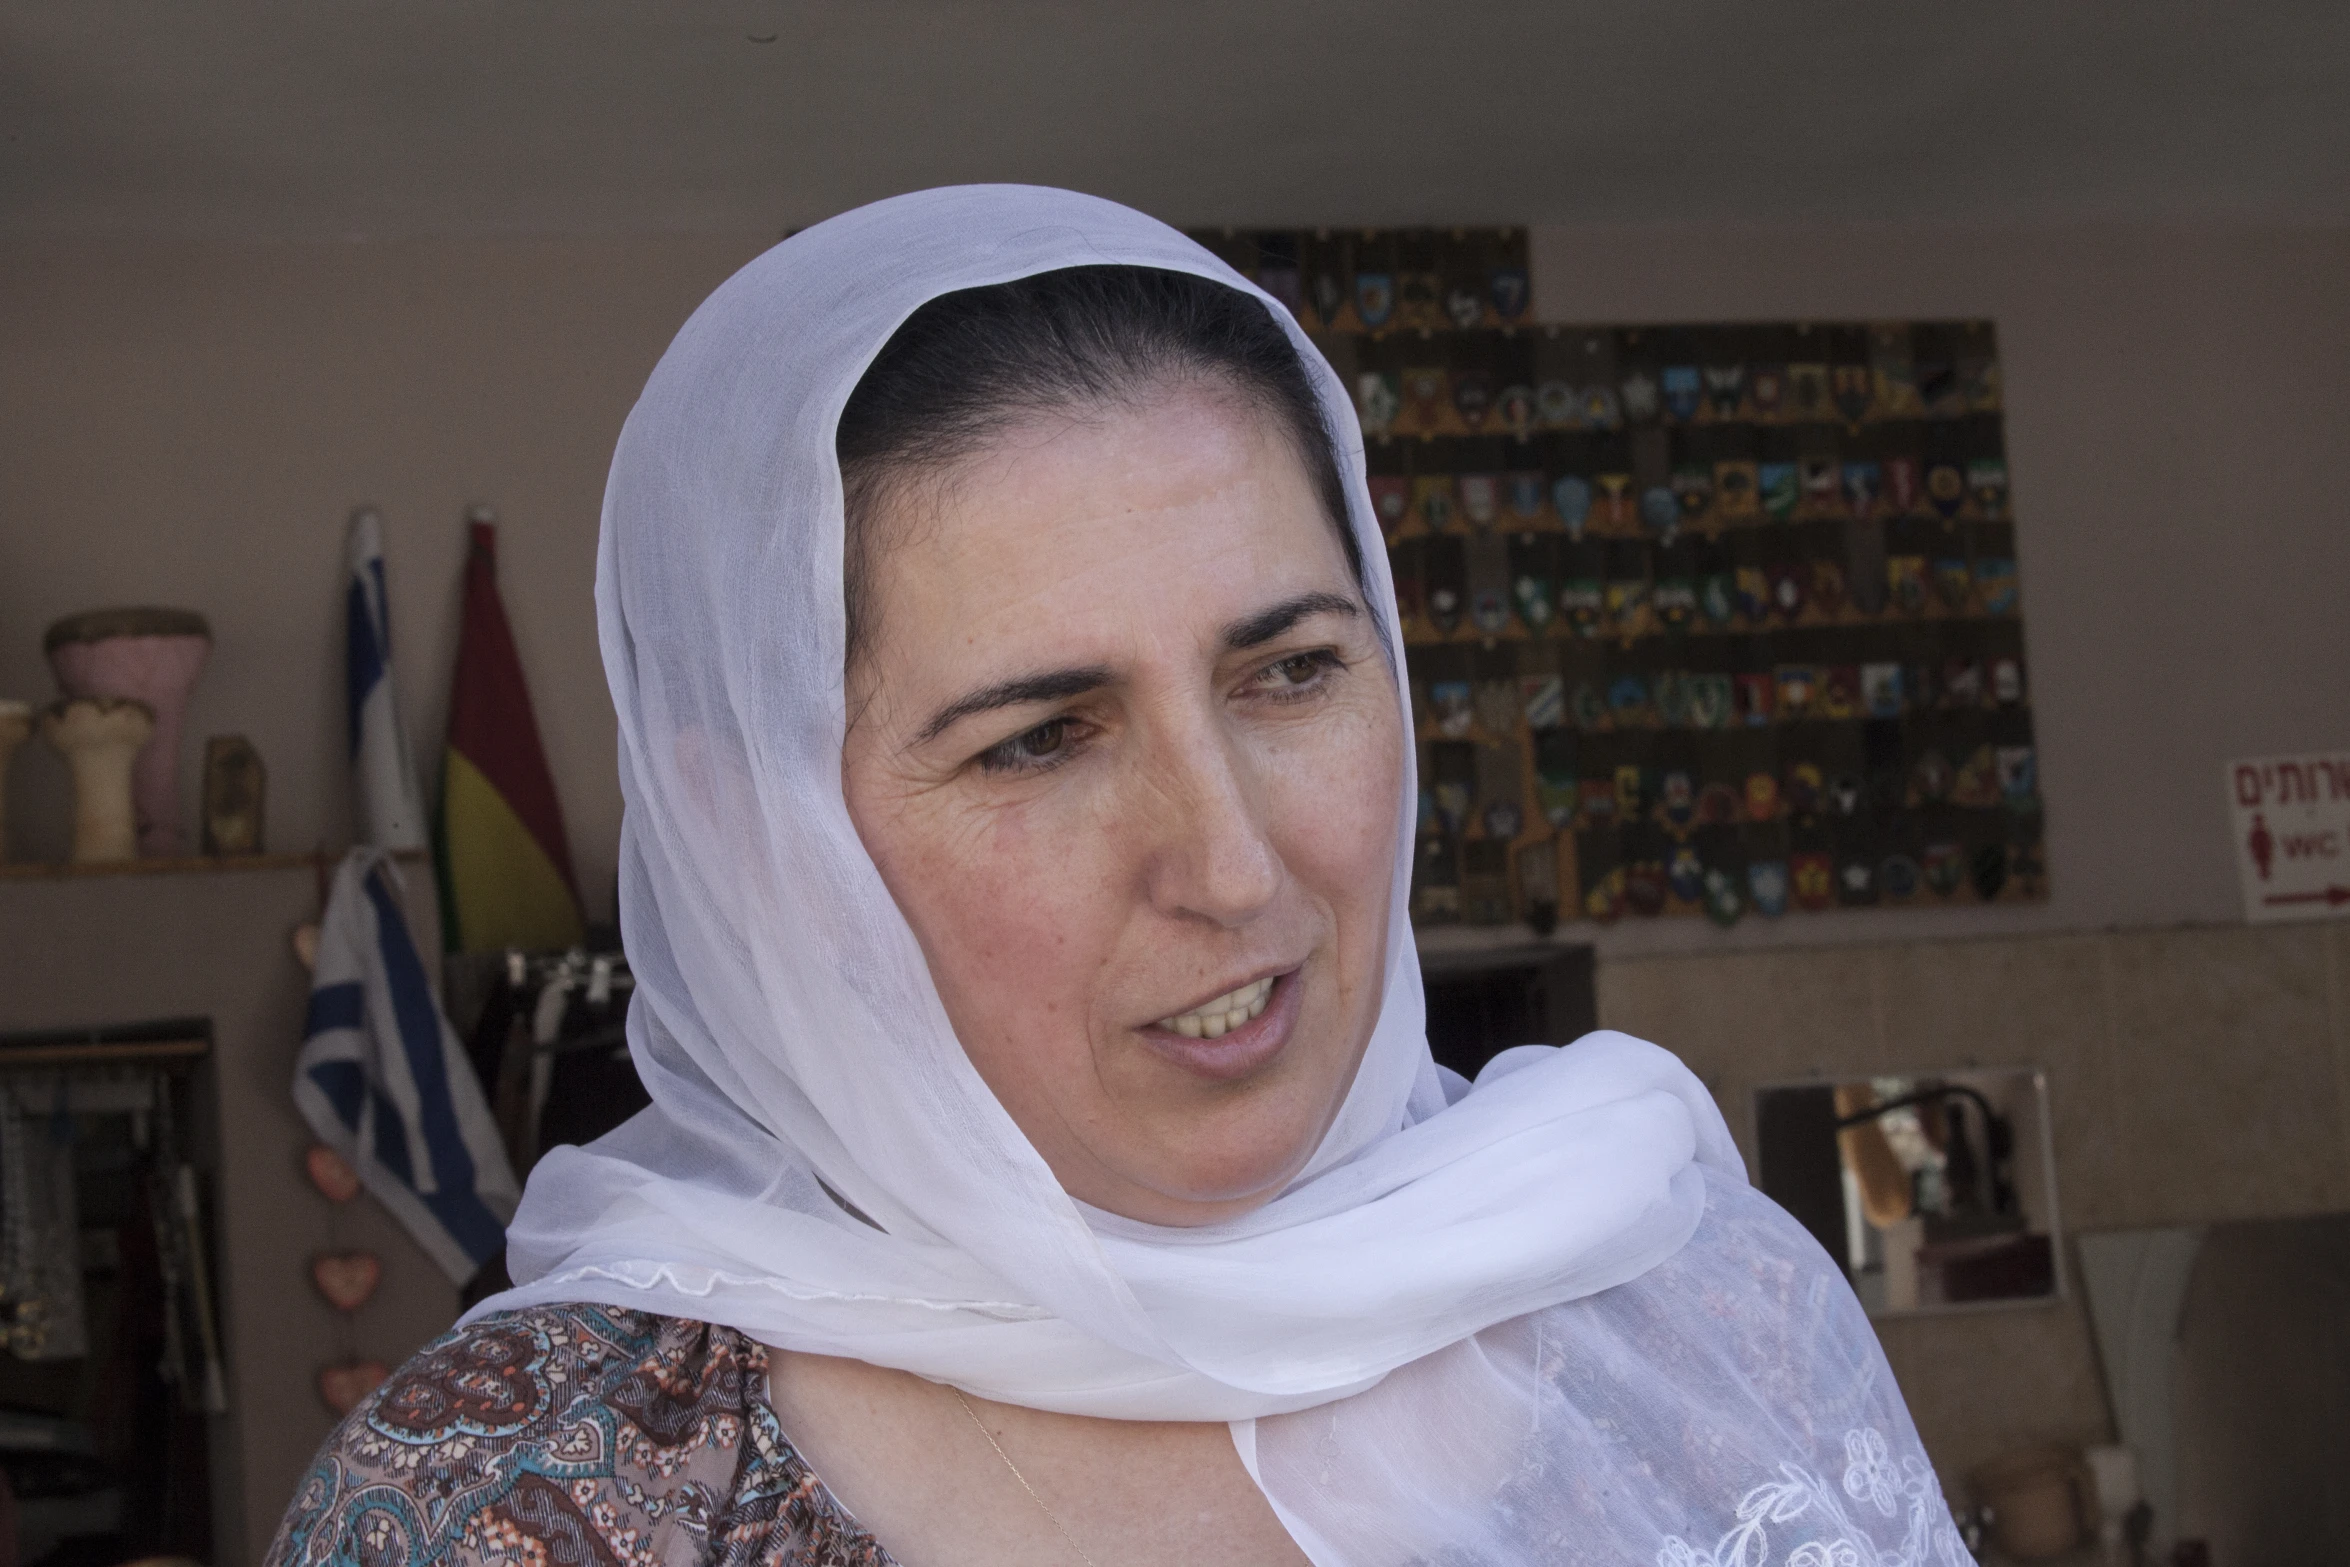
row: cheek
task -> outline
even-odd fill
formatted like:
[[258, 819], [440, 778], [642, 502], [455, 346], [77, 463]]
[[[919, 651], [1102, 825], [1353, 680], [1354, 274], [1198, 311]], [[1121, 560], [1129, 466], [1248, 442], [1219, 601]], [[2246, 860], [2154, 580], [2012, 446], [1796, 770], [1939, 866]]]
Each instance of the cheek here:
[[1103, 835], [1017, 811], [969, 814], [914, 803], [874, 822], [866, 838], [889, 889], [920, 941], [958, 1035], [982, 1064], [1017, 1039], [1025, 1049], [1072, 1034], [1066, 1024], [1082, 1018], [1086, 978], [1098, 969], [1102, 955], [1087, 945], [1089, 934], [1115, 928], [1097, 909], [1109, 880], [1098, 860]]
[[1266, 794], [1275, 838], [1291, 875], [1342, 916], [1384, 915], [1390, 894], [1399, 831], [1402, 783], [1401, 728], [1391, 706], [1367, 704], [1361, 712], [1271, 751], [1265, 762]]

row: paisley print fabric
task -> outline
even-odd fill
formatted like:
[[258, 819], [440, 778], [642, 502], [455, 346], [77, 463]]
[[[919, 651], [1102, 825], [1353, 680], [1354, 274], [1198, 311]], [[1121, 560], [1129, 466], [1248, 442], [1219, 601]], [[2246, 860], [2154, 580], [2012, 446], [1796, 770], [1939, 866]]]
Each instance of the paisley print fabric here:
[[492, 1315], [452, 1332], [420, 1352], [346, 1419], [307, 1472], [266, 1560], [266, 1567], [896, 1567], [891, 1557], [841, 1509], [785, 1438], [766, 1399], [766, 1349], [725, 1326], [589, 1305], [557, 1305]]

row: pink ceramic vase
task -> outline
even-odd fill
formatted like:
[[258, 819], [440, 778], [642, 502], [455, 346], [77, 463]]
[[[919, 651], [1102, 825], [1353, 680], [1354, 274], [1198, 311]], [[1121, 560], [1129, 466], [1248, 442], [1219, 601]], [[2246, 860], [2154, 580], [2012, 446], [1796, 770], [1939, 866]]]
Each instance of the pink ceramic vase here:
[[154, 712], [154, 730], [134, 762], [133, 791], [139, 855], [146, 858], [173, 858], [185, 853], [179, 785], [180, 734], [188, 699], [209, 652], [210, 632], [204, 617], [191, 611], [142, 607], [85, 612], [56, 622], [46, 631], [45, 652], [65, 697], [134, 699]]

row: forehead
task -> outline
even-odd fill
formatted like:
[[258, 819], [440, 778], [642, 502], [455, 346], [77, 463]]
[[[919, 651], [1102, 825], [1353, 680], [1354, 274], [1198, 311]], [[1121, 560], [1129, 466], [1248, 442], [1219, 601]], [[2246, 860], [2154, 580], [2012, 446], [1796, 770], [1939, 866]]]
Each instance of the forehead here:
[[902, 515], [878, 520], [891, 539], [872, 561], [870, 586], [882, 626], [877, 651], [896, 662], [919, 650], [973, 656], [1005, 642], [1028, 648], [1077, 632], [1123, 626], [1133, 638], [1199, 618], [1230, 617], [1270, 597], [1310, 588], [1350, 593], [1353, 585], [1344, 552], [1310, 473], [1278, 419], [1236, 394], [1178, 387], [1146, 402], [1083, 415], [1038, 415], [1011, 426], [984, 448], [896, 500]]

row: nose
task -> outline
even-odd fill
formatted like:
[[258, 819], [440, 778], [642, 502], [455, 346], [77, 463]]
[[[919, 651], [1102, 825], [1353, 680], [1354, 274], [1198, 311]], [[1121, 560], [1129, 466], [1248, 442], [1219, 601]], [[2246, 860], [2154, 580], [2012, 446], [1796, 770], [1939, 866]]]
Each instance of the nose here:
[[1264, 791], [1257, 787], [1245, 754], [1229, 735], [1211, 721], [1168, 733], [1141, 759], [1144, 776], [1140, 805], [1146, 850], [1143, 870], [1147, 895], [1153, 908], [1171, 917], [1231, 930], [1246, 924], [1273, 903], [1287, 873], [1270, 833]]

